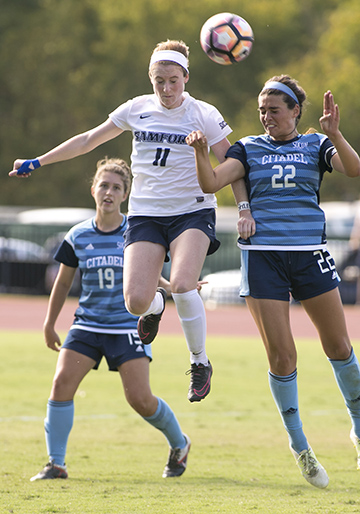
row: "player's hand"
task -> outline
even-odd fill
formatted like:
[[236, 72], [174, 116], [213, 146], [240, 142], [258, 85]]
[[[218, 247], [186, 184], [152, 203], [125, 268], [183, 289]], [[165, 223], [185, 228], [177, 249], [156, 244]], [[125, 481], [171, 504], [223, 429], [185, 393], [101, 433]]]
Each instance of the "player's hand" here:
[[60, 339], [53, 326], [44, 325], [43, 331], [44, 335], [45, 342], [48, 347], [54, 351], [58, 352], [60, 351], [61, 343]]
[[245, 240], [254, 235], [256, 231], [256, 224], [254, 218], [253, 218], [250, 210], [242, 210], [239, 214], [239, 219], [237, 225], [238, 232], [241, 238]]
[[200, 292], [202, 288], [202, 285], [207, 284], [208, 284], [208, 281], [198, 281], [197, 284], [197, 291]]
[[198, 149], [208, 148], [208, 144], [206, 136], [199, 130], [197, 131], [193, 131], [187, 136], [185, 140], [188, 145], [193, 147], [195, 150]]
[[329, 138], [331, 141], [332, 136], [336, 136], [339, 131], [340, 118], [340, 114], [338, 105], [334, 103], [334, 98], [331, 91], [327, 91], [324, 95], [323, 104], [323, 116], [319, 120], [320, 125], [322, 130]]
[[17, 159], [16, 161], [15, 159], [13, 166], [13, 170], [9, 172], [9, 176], [17, 176], [21, 178], [27, 178], [31, 176], [31, 172], [40, 167], [40, 163], [38, 159], [25, 160], [21, 159]]

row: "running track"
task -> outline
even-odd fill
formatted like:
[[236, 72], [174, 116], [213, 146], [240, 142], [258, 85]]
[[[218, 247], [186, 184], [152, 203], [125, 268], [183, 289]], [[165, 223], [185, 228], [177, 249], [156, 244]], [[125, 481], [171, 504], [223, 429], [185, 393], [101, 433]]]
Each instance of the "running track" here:
[[[30, 296], [8, 295], [2, 294], [0, 298], [0, 330], [41, 330], [46, 313], [48, 297], [40, 296]], [[225, 335], [258, 336], [258, 331], [245, 305], [229, 306], [218, 308], [214, 310], [207, 310], [208, 335]], [[291, 305], [291, 318], [294, 337], [317, 337], [316, 331], [302, 308], [297, 305]], [[160, 334], [178, 334], [182, 332], [174, 305], [170, 300], [167, 305], [160, 327]], [[360, 306], [345, 306], [345, 312], [349, 334], [352, 340], [360, 340]], [[58, 319], [57, 329], [66, 331], [71, 324], [78, 300], [69, 297]]]

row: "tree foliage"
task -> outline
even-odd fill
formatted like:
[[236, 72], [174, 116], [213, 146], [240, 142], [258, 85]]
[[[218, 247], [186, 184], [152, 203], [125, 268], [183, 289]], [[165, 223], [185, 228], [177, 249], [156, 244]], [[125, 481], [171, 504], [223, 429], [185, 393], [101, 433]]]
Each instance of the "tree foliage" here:
[[[358, 0], [288, 0], [280, 6], [276, 0], [259, 0], [242, 4], [233, 0], [165, 2], [161, 0], [140, 0], [130, 3], [113, 0], [82, 0], [78, 2], [70, 0], [0, 0], [0, 104], [2, 119], [0, 130], [0, 161], [2, 172], [0, 195], [0, 205], [74, 206], [93, 206], [88, 189], [88, 179], [94, 171], [96, 161], [105, 155], [120, 156], [128, 160], [131, 149], [131, 137], [128, 133], [77, 159], [49, 166], [33, 174], [30, 180], [11, 179], [6, 176], [15, 158], [31, 158], [41, 154], [68, 138], [103, 122], [109, 113], [121, 103], [134, 96], [151, 92], [147, 71], [150, 54], [157, 42], [168, 39], [183, 39], [190, 47], [190, 79], [187, 89], [193, 96], [217, 105], [233, 129], [232, 142], [245, 135], [261, 131], [257, 113], [257, 95], [264, 81], [274, 74], [287, 73], [297, 78], [307, 92], [309, 103], [299, 130], [306, 130], [310, 125], [319, 130], [318, 120], [322, 111], [322, 95], [330, 88], [340, 106], [342, 131], [356, 149], [360, 150], [360, 126], [357, 122], [360, 100], [357, 90], [360, 83], [360, 55], [358, 49], [360, 34], [360, 5]], [[199, 44], [200, 27], [215, 12], [236, 12], [249, 21], [254, 30], [255, 42], [251, 55], [241, 63], [226, 67], [213, 63], [204, 55]], [[335, 173], [324, 181], [321, 199], [358, 199], [360, 192], [360, 184]], [[234, 203], [228, 188], [218, 194], [220, 203]]]

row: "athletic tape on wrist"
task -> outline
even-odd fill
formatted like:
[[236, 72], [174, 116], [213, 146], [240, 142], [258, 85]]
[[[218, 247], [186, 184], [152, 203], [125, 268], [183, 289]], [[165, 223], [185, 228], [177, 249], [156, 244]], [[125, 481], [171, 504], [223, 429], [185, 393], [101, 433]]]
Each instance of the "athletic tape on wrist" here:
[[243, 210], [250, 210], [250, 206], [249, 202], [239, 202], [238, 204], [238, 208], [239, 212]]
[[41, 165], [38, 159], [33, 159], [29, 160], [26, 160], [20, 167], [17, 171], [17, 175], [22, 175], [30, 173], [35, 169], [36, 169], [42, 166]]

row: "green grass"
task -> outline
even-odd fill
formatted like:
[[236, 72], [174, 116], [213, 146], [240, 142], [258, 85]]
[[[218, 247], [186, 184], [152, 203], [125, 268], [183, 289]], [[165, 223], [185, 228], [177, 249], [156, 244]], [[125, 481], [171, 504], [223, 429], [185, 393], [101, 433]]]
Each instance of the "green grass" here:
[[288, 449], [287, 436], [269, 391], [267, 379], [267, 361], [259, 338], [209, 337], [207, 345], [214, 367], [213, 387], [210, 396], [199, 404], [190, 404], [186, 398], [188, 378], [184, 373], [189, 366], [186, 346], [182, 337], [159, 336], [153, 347], [154, 361], [151, 366], [151, 380], [153, 392], [164, 398], [174, 409], [183, 429], [193, 439], [187, 471], [181, 478], [164, 480], [161, 476], [168, 454], [167, 444], [162, 435], [136, 415], [125, 402], [118, 374], [108, 372], [104, 362], [97, 372], [91, 372], [82, 383], [75, 400], [75, 423], [69, 440], [67, 460], [70, 479], [30, 483], [29, 478], [40, 470], [47, 460], [43, 429], [43, 421], [57, 355], [46, 348], [40, 332], [0, 332], [0, 445], [0, 512], [19, 514], [53, 513], [70, 514], [100, 513], [105, 514], [194, 514], [237, 513], [306, 514], [355, 513], [360, 511], [359, 481], [360, 472], [356, 470], [355, 453], [349, 439], [350, 422], [330, 367], [317, 341], [298, 339], [300, 407], [306, 433], [312, 446], [330, 475], [330, 486], [325, 490], [314, 489], [302, 478]]

